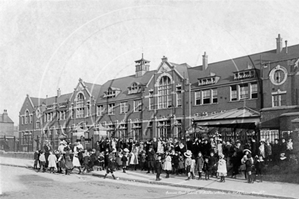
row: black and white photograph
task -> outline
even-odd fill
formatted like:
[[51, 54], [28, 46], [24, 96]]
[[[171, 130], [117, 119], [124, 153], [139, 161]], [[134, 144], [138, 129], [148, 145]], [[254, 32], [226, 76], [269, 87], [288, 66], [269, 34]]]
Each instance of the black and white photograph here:
[[210, 199], [299, 198], [299, 0], [293, 0], [0, 0], [0, 198], [7, 199], [86, 199], [102, 198], [107, 199]]

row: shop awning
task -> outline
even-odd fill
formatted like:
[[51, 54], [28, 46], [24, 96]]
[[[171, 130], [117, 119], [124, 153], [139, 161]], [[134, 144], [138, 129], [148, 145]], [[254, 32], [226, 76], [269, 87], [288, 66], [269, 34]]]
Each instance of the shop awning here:
[[210, 126], [225, 125], [246, 124], [252, 123], [256, 124], [259, 123], [260, 119], [260, 113], [251, 109], [247, 107], [243, 107], [241, 108], [233, 109], [224, 111], [206, 116], [199, 117], [195, 117], [193, 121], [197, 123], [197, 125]]

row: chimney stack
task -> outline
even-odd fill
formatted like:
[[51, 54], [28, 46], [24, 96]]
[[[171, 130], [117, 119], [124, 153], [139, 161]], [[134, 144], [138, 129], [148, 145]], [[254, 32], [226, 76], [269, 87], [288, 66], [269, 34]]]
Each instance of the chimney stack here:
[[207, 57], [206, 52], [203, 53], [205, 54], [201, 57], [203, 57], [202, 70], [206, 70], [208, 66], [208, 55]]
[[285, 40], [285, 52], [288, 53], [288, 49], [287, 40]]
[[276, 44], [277, 46], [276, 53], [280, 53], [282, 50], [282, 37], [281, 39], [280, 34], [278, 34], [278, 38], [276, 38]]
[[3, 122], [7, 122], [8, 120], [8, 114], [6, 109], [4, 109], [2, 117], [4, 118], [2, 118]]
[[163, 56], [162, 60], [163, 62], [167, 62], [168, 60], [168, 58], [164, 56]]
[[58, 88], [57, 93], [57, 97], [60, 97], [61, 96], [61, 92], [60, 88]]

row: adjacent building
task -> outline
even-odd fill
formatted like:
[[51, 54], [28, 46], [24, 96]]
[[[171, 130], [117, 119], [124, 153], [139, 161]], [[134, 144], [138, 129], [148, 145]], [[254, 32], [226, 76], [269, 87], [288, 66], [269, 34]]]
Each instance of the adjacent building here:
[[145, 140], [155, 137], [184, 139], [187, 133], [193, 136], [220, 135], [224, 140], [239, 139], [244, 141], [249, 138], [267, 138], [271, 140], [284, 136], [288, 136], [296, 130], [295, 122], [299, 117], [299, 69], [299, 45], [288, 46], [286, 41], [283, 48], [282, 39], [279, 34], [275, 44], [277, 49], [213, 63], [209, 63], [208, 55], [204, 53], [201, 66], [191, 66], [186, 63], [175, 63], [164, 56], [155, 70], [150, 70], [150, 62], [143, 57], [135, 62], [135, 74], [110, 80], [101, 85], [84, 82], [81, 78], [72, 93], [62, 94], [59, 89], [56, 96], [41, 99], [27, 96], [20, 111], [20, 138], [25, 150], [31, 150], [26, 147], [32, 143], [33, 148], [38, 147], [45, 139], [52, 140], [52, 145], [57, 145], [60, 138], [68, 137], [72, 140], [80, 138], [88, 142], [98, 140], [100, 136], [127, 138], [133, 138], [139, 140]]

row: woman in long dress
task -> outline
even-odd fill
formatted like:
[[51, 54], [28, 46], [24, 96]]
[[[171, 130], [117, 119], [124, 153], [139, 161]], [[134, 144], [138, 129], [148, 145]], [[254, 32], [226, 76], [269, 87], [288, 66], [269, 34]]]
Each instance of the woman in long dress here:
[[78, 148], [78, 145], [75, 145], [74, 148], [74, 154], [72, 164], [73, 162], [73, 167], [72, 171], [74, 168], [77, 168], [79, 171], [78, 175], [79, 174], [81, 173], [81, 166], [78, 156], [79, 150], [80, 150], [82, 149]]

